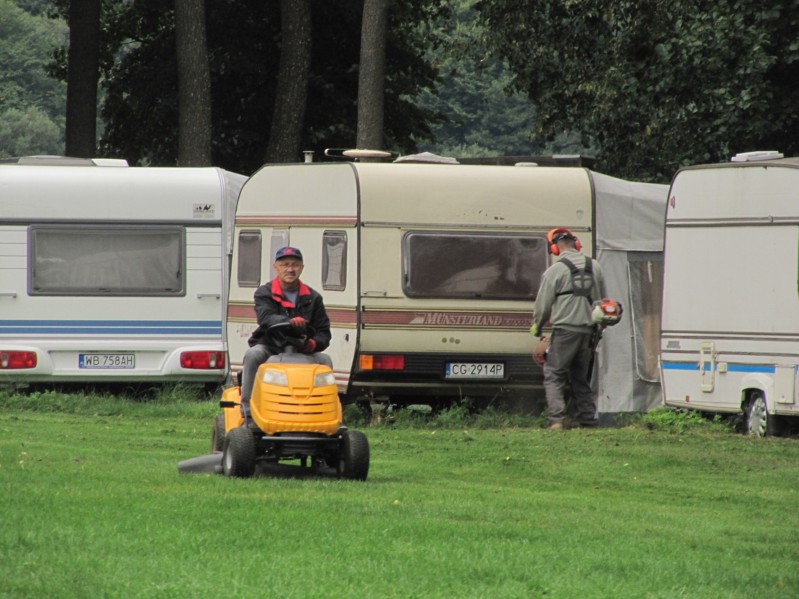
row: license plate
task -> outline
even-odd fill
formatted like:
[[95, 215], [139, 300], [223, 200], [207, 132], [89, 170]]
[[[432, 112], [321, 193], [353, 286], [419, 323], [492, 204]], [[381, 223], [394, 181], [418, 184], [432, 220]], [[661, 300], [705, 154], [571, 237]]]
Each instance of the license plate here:
[[504, 378], [504, 363], [446, 363], [445, 378], [450, 379], [499, 379]]
[[79, 354], [79, 367], [82, 369], [131, 369], [135, 368], [135, 354]]

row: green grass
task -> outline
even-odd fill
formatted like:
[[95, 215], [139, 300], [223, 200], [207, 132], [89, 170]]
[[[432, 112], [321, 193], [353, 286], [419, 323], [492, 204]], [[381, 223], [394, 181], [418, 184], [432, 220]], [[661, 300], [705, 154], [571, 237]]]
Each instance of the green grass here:
[[172, 393], [137, 402], [108, 396], [43, 394], [29, 397], [0, 393], [0, 597], [443, 597], [609, 597], [798, 597], [799, 593], [799, 442], [795, 439], [749, 439], [715, 423], [658, 411], [623, 428], [549, 432], [538, 421], [489, 413], [481, 417], [453, 412], [433, 416], [397, 414], [393, 424], [366, 428], [373, 458], [366, 483], [319, 478], [228, 479], [218, 475], [178, 474], [177, 462], [207, 453], [215, 404]]

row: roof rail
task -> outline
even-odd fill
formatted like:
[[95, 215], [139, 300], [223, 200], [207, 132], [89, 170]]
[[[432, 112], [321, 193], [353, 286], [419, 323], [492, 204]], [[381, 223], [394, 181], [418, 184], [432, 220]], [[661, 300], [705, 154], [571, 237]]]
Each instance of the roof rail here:
[[0, 159], [0, 163], [5, 164], [36, 165], [59, 166], [129, 166], [127, 160], [123, 159], [97, 158], [82, 158], [54, 155], [32, 155], [13, 158]]
[[546, 156], [508, 156], [457, 158], [458, 162], [462, 164], [512, 166], [520, 164], [535, 164], [539, 166], [579, 166], [593, 169], [597, 161], [594, 157], [575, 154], [555, 154]]

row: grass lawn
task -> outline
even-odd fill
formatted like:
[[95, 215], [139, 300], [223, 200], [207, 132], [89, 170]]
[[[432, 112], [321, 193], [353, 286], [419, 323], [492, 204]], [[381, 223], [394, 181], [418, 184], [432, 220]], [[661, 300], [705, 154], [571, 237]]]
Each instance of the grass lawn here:
[[371, 471], [366, 483], [314, 477], [231, 479], [216, 475], [178, 473], [177, 462], [208, 452], [214, 402], [139, 402], [46, 397], [25, 399], [0, 394], [0, 597], [334, 597], [549, 598], [622, 597], [793, 598], [799, 596], [799, 441], [795, 439], [751, 439], [720, 428], [698, 427], [683, 431], [651, 430], [640, 423], [625, 428], [552, 432], [536, 427], [477, 428], [395, 425], [364, 428], [371, 446]]

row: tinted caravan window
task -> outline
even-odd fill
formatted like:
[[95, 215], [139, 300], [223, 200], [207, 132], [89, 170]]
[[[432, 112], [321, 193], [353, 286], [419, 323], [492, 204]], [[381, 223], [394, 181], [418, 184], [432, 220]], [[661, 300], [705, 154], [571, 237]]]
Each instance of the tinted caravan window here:
[[243, 230], [239, 232], [238, 241], [237, 278], [239, 287], [257, 287], [260, 285], [262, 248], [261, 233], [259, 230]]
[[545, 238], [522, 234], [429, 232], [407, 232], [403, 238], [403, 286], [405, 294], [412, 297], [469, 298], [484, 298], [530, 300], [535, 298], [542, 275], [548, 264]]
[[35, 295], [138, 296], [142, 295], [163, 296], [185, 295], [184, 228], [171, 226], [134, 227], [126, 226], [93, 226], [83, 225], [79, 227], [71, 226], [32, 226], [29, 237], [29, 294]]
[[346, 266], [347, 244], [347, 235], [345, 231], [325, 231], [323, 235], [322, 278], [323, 289], [328, 290], [344, 290], [346, 286]]

